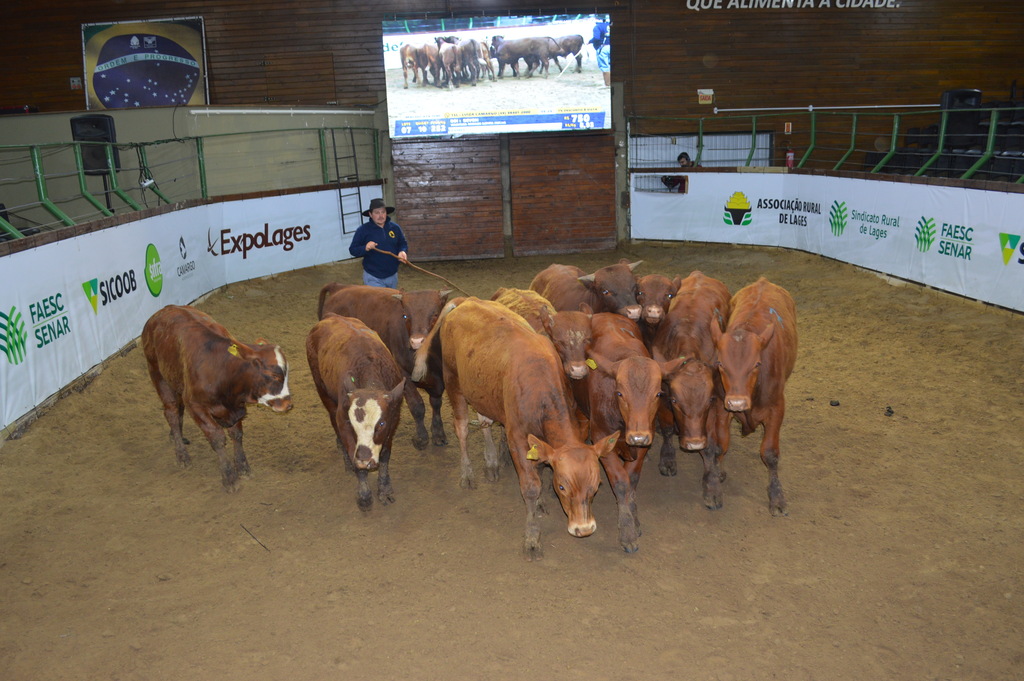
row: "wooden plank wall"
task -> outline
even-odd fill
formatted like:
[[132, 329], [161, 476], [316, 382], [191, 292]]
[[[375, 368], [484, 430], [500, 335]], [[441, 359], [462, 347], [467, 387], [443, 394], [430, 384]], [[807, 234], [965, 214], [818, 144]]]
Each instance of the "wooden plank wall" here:
[[[753, 0], [709, 0], [609, 0], [604, 5], [581, 7], [581, 12], [609, 11], [613, 19], [613, 81], [622, 84], [624, 114], [632, 120], [631, 133], [695, 133], [695, 124], [677, 119], [713, 114], [697, 102], [697, 88], [714, 88], [718, 108], [932, 104], [949, 88], [978, 88], [988, 100], [1009, 98], [1011, 83], [1024, 75], [1020, 62], [1024, 17], [1019, 0], [893, 0], [891, 8], [863, 7], [865, 0], [795, 0], [793, 7]], [[46, 3], [6, 2], [0, 9], [0, 21], [11, 29], [0, 43], [0, 62], [6, 67], [0, 86], [0, 107], [36, 106], [42, 111], [82, 110], [84, 93], [70, 90], [69, 77], [82, 75], [81, 24], [190, 16], [204, 16], [211, 104], [221, 105], [375, 106], [384, 98], [380, 22], [385, 15], [421, 13], [563, 13], [571, 10], [563, 2], [507, 0], [498, 8], [471, 0], [382, 0], [372, 5], [325, 0], [285, 3], [274, 0], [91, 0], [50, 0]], [[612, 135], [591, 136], [510, 136], [512, 250], [518, 253], [598, 248], [613, 244], [615, 186]], [[496, 256], [503, 252], [500, 156], [500, 139], [401, 143], [394, 146], [393, 164], [399, 208], [419, 246], [438, 258]]]
[[[830, 8], [741, 9], [762, 0], [720, 0], [724, 9], [695, 11], [687, 6], [716, 0], [612, 0], [581, 11], [611, 11], [614, 27], [613, 80], [624, 83], [627, 116], [689, 116], [708, 112], [696, 102], [696, 88], [713, 88], [722, 108], [933, 103], [946, 89], [971, 87], [1004, 99], [1014, 78], [1024, 79], [1020, 61], [1024, 16], [1019, 0], [898, 0], [894, 9], [842, 9], [855, 0], [829, 0]], [[82, 75], [81, 24], [202, 15], [206, 25], [211, 100], [217, 105], [258, 104], [275, 95], [278, 103], [374, 105], [382, 91], [380, 21], [385, 15], [408, 13], [484, 13], [474, 0], [385, 0], [369, 5], [328, 0], [282, 3], [267, 0], [137, 0], [127, 4], [121, 0], [50, 0], [46, 3], [3, 2], [0, 18], [11, 29], [0, 45], [0, 61], [6, 68], [0, 87], [0, 107], [37, 106], [42, 112], [83, 109], [84, 93], [70, 90], [69, 77]], [[491, 12], [566, 12], [565, 2], [507, 0]], [[268, 76], [276, 82], [268, 92]]]
[[496, 257], [504, 257], [503, 217], [499, 136], [426, 142], [407, 141], [397, 142], [392, 146], [395, 183], [396, 220], [407, 234], [413, 260], [436, 260]]
[[509, 138], [512, 199], [513, 251], [515, 255], [549, 254], [610, 249], [616, 245], [614, 161], [615, 157], [614, 136], [606, 134], [581, 136], [553, 135], [523, 137], [513, 136]]

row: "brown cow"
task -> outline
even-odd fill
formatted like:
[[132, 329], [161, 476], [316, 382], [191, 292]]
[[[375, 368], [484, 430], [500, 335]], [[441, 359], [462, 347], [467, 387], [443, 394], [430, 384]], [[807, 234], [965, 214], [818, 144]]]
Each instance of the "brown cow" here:
[[560, 37], [554, 40], [558, 47], [558, 51], [552, 55], [559, 71], [562, 73], [563, 69], [558, 60], [559, 55], [571, 59], [575, 58], [577, 64], [575, 70], [576, 74], [582, 72], [582, 54], [584, 42], [583, 36], [578, 35], [569, 35]]
[[555, 311], [550, 302], [534, 291], [521, 289], [499, 288], [491, 299], [501, 303], [524, 318], [535, 330], [551, 339], [562, 361], [565, 374], [572, 379], [583, 379], [589, 371], [587, 363], [586, 350], [590, 345], [592, 336], [590, 322], [592, 311], [583, 303], [579, 311]]
[[[191, 461], [182, 432], [182, 417], [186, 407], [218, 456], [224, 489], [230, 492], [238, 491], [238, 475], [248, 475], [251, 470], [244, 452], [242, 421], [246, 415], [246, 404], [262, 404], [277, 412], [286, 412], [292, 407], [288, 384], [288, 366], [280, 347], [260, 339], [254, 344], [241, 343], [208, 315], [192, 307], [169, 305], [156, 312], [145, 324], [141, 339], [150, 377], [162, 402], [179, 466], [189, 468]], [[234, 443], [234, 460], [227, 457], [225, 428]]]
[[[471, 486], [473, 474], [467, 449], [469, 404], [484, 418], [504, 424], [511, 454], [519, 477], [521, 493], [527, 506], [524, 552], [528, 559], [542, 558], [539, 523], [541, 490], [540, 465], [547, 464], [552, 468], [554, 489], [568, 518], [567, 530], [576, 537], [589, 536], [597, 529], [591, 506], [599, 485], [598, 458], [613, 451], [618, 432], [592, 446], [585, 444], [574, 415], [575, 406], [551, 341], [533, 331], [524, 320], [496, 302], [468, 298], [452, 309], [449, 304], [439, 326], [445, 380], [461, 452], [461, 479], [463, 486]], [[485, 453], [485, 464], [490, 480], [498, 477], [498, 459], [493, 449]], [[416, 361], [419, 367], [428, 353], [425, 346]]]
[[671, 414], [662, 414], [663, 439], [659, 468], [662, 475], [674, 476], [677, 471], [675, 450], [672, 440], [673, 433], [678, 434], [679, 448], [685, 451], [700, 451], [704, 465], [703, 484], [704, 503], [709, 508], [716, 509], [722, 506], [721, 486], [726, 474], [721, 469], [721, 459], [724, 454], [723, 441], [728, 442], [728, 430], [731, 417], [726, 414], [723, 404], [724, 394], [716, 371], [711, 371], [717, 359], [717, 349], [713, 338], [724, 329], [730, 308], [730, 293], [724, 283], [695, 270], [682, 281], [665, 319], [659, 327], [652, 344], [652, 355], [659, 360], [683, 357], [689, 360], [686, 371], [678, 373], [669, 384]]
[[536, 275], [530, 285], [530, 289], [538, 292], [552, 303], [556, 310], [578, 310], [581, 303], [585, 303], [595, 312], [614, 312], [638, 321], [640, 317], [641, 308], [636, 299], [636, 279], [633, 272], [642, 261], [631, 263], [622, 258], [619, 263], [601, 268], [591, 274], [585, 274], [579, 267], [555, 264], [551, 265]]
[[389, 464], [393, 437], [400, 419], [400, 408], [406, 380], [391, 353], [377, 334], [359, 320], [329, 313], [309, 331], [306, 342], [306, 353], [314, 384], [330, 419], [340, 453], [344, 458], [347, 469], [355, 472], [358, 480], [357, 503], [361, 510], [368, 511], [372, 506], [373, 499], [367, 481], [368, 471], [378, 470], [378, 498], [383, 506], [395, 501], [389, 473]]
[[636, 491], [646, 454], [653, 441], [653, 428], [662, 397], [662, 381], [668, 381], [686, 363], [685, 358], [660, 363], [650, 358], [637, 323], [613, 313], [600, 313], [593, 316], [594, 344], [588, 353], [594, 363], [582, 390], [573, 384], [581, 407], [590, 420], [590, 433], [592, 441], [598, 441], [613, 432], [622, 432], [623, 436], [612, 451], [601, 457], [601, 462], [617, 500], [619, 540], [623, 550], [630, 554], [638, 549], [637, 540], [641, 534], [636, 505]]
[[665, 316], [674, 297], [681, 283], [681, 279], [677, 276], [672, 279], [660, 274], [650, 274], [637, 279], [636, 298], [641, 307], [640, 323], [644, 336], [644, 341], [650, 351], [655, 333]]
[[545, 309], [549, 316], [553, 315], [557, 312], [548, 300], [535, 291], [513, 288], [501, 287], [492, 295], [491, 300], [501, 303], [524, 318], [538, 333], [544, 333], [544, 328], [541, 318], [541, 310]]
[[458, 88], [462, 66], [461, 54], [457, 44], [450, 42], [439, 36], [436, 40], [438, 52], [438, 60], [439, 74], [441, 78], [440, 84], [436, 83], [439, 88], [446, 84], [449, 89]]
[[547, 75], [549, 67], [549, 62], [553, 55], [559, 52], [560, 48], [551, 37], [544, 37], [521, 38], [505, 40], [503, 36], [492, 36], [492, 45], [493, 53], [498, 63], [498, 79], [503, 78], [504, 69], [506, 65], [510, 66], [514, 77], [519, 77], [518, 60], [523, 59], [526, 63], [528, 68], [526, 78], [532, 77], [535, 70], [539, 68]]
[[492, 64], [491, 63], [491, 56], [489, 46], [483, 42], [479, 42], [480, 53], [479, 60], [480, 64], [488, 73], [488, 77], [490, 81], [495, 81], [495, 72]]
[[404, 88], [408, 89], [408, 73], [412, 70], [413, 78], [413, 82], [416, 83], [419, 69], [417, 62], [417, 50], [416, 46], [409, 44], [405, 44], [400, 47], [399, 52], [403, 70]]
[[[407, 377], [413, 368], [415, 350], [420, 347], [443, 307], [450, 290], [424, 290], [408, 292], [387, 288], [331, 283], [323, 287], [319, 295], [318, 319], [330, 312], [358, 319], [377, 332]], [[426, 374], [421, 381], [407, 381], [405, 387], [405, 399], [415, 423], [416, 432], [412, 444], [418, 449], [423, 449], [432, 441], [435, 446], [445, 445], [447, 441], [441, 416], [442, 398], [444, 390], [439, 357], [433, 357]], [[432, 411], [431, 432], [429, 437], [424, 424], [426, 407], [416, 387], [427, 391]]]
[[[785, 409], [784, 386], [795, 365], [798, 344], [795, 303], [787, 291], [762, 277], [758, 281], [738, 291], [731, 300], [731, 311], [726, 331], [717, 333], [718, 366], [725, 394], [724, 406], [740, 422], [742, 435], [748, 435], [760, 426], [764, 427], [760, 456], [769, 473], [769, 508], [772, 515], [786, 515], [788, 511], [778, 472], [780, 454], [779, 437]], [[722, 450], [729, 448], [726, 440]]]

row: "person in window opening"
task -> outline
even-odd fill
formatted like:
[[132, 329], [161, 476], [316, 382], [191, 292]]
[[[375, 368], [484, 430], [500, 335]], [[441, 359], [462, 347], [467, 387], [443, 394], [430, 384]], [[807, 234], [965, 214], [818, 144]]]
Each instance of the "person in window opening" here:
[[597, 56], [597, 61], [598, 67], [602, 74], [605, 86], [609, 88], [611, 84], [610, 63], [610, 27], [609, 22], [604, 21], [596, 22], [593, 32], [593, 38], [589, 41], [593, 46]]
[[382, 198], [373, 198], [368, 209], [361, 214], [371, 219], [359, 227], [355, 233], [349, 248], [350, 255], [363, 258], [363, 281], [365, 285], [398, 289], [398, 262], [408, 262], [407, 251], [408, 245], [401, 227], [390, 219], [390, 214], [394, 212], [394, 207], [386, 206]]
[[693, 163], [688, 153], [684, 151], [680, 153], [677, 157], [677, 161], [680, 167], [686, 168], [693, 167]]

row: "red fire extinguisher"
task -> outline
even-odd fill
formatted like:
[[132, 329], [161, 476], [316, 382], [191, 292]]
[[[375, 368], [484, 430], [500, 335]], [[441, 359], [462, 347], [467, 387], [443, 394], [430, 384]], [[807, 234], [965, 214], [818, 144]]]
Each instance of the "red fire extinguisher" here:
[[795, 164], [795, 151], [791, 148], [787, 148], [785, 156], [785, 161], [787, 169], [793, 169]]

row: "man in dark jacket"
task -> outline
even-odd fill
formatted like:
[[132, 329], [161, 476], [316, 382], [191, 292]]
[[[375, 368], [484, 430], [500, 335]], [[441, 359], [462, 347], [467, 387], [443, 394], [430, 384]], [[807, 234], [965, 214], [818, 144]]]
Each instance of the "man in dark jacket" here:
[[[399, 225], [391, 220], [389, 216], [394, 211], [394, 207], [386, 206], [382, 198], [373, 198], [368, 209], [361, 213], [371, 219], [358, 228], [349, 247], [350, 255], [363, 258], [363, 283], [367, 285], [390, 288], [398, 288], [398, 274], [399, 260], [407, 262], [407, 241]], [[397, 256], [397, 260], [390, 254]]]

